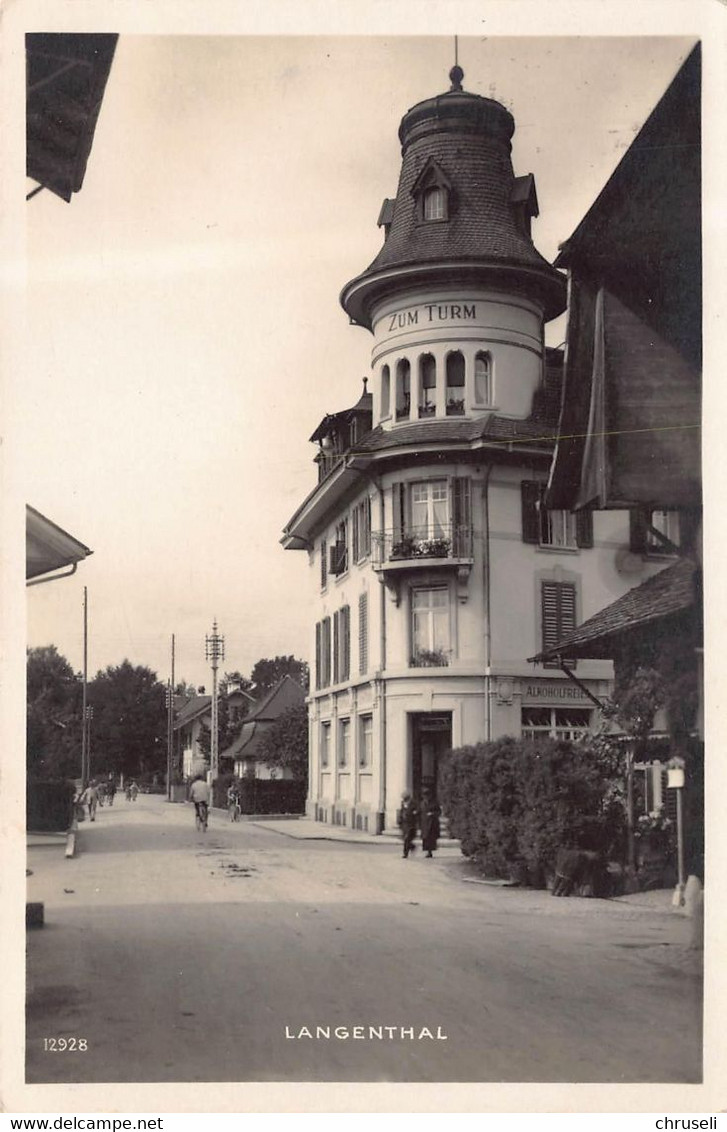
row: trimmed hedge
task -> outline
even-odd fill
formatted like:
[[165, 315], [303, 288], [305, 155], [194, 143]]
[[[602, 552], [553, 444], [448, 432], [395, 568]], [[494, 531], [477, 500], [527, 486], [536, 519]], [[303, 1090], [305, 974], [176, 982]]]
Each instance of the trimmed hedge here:
[[235, 783], [240, 801], [242, 814], [304, 814], [307, 786], [305, 782], [278, 779], [270, 780], [248, 778], [238, 779], [231, 775], [222, 775], [215, 781], [213, 803], [216, 807], [227, 808], [226, 792], [231, 783]]
[[74, 783], [67, 780], [28, 780], [26, 788], [26, 827], [29, 832], [65, 832], [70, 829], [73, 821], [75, 788]]
[[545, 887], [554, 876], [557, 853], [564, 848], [594, 850], [606, 857], [623, 853], [624, 809], [617, 795], [611, 760], [590, 744], [555, 740], [535, 742], [507, 737], [496, 741], [453, 750], [443, 765], [440, 789], [442, 804], [447, 813], [451, 835], [460, 839], [463, 853], [476, 859], [487, 875], [507, 878], [537, 887]]

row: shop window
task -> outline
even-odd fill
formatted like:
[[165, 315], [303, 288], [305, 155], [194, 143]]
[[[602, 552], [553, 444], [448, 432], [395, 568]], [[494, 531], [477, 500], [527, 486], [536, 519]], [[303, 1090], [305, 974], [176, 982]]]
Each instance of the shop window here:
[[366, 714], [359, 717], [359, 752], [358, 759], [360, 768], [368, 768], [372, 766], [373, 746], [373, 718], [371, 714]]
[[450, 662], [450, 606], [448, 589], [442, 587], [435, 588], [417, 588], [412, 590], [412, 648], [411, 665], [415, 667], [439, 667], [448, 666]]
[[338, 763], [339, 767], [344, 768], [349, 766], [350, 762], [350, 719], [342, 719], [339, 723]]
[[475, 357], [474, 374], [474, 394], [476, 403], [482, 405], [489, 405], [493, 403], [492, 362], [491, 354], [487, 352], [478, 352]]
[[464, 415], [465, 364], [464, 357], [460, 351], [455, 351], [447, 355], [446, 364], [446, 391], [445, 395], [447, 415]]
[[366, 592], [359, 595], [359, 674], [362, 675], [366, 674], [368, 670], [368, 596]]
[[390, 414], [390, 369], [388, 365], [383, 365], [381, 373], [381, 418], [386, 419]]
[[433, 416], [436, 411], [436, 363], [434, 358], [430, 353], [421, 357], [419, 364], [419, 373], [420, 377], [419, 388], [419, 418]]
[[592, 512], [586, 509], [575, 513], [563, 510], [551, 510], [544, 507], [545, 484], [533, 481], [522, 481], [521, 486], [522, 536], [524, 542], [547, 547], [563, 549], [589, 548], [593, 546], [593, 525]]
[[397, 363], [396, 376], [396, 420], [409, 419], [411, 407], [410, 372], [410, 362], [406, 359], [402, 359]]
[[[576, 587], [574, 583], [568, 582], [542, 581], [541, 586], [541, 613], [542, 651], [553, 649], [562, 639], [576, 627]], [[545, 661], [545, 667], [560, 667], [560, 661]], [[575, 667], [575, 661], [564, 661], [570, 667]]]
[[549, 707], [548, 706], [522, 706], [521, 711], [521, 732], [523, 737], [532, 739], [545, 738], [564, 739], [574, 741], [591, 733], [592, 713], [590, 709], [570, 707]]

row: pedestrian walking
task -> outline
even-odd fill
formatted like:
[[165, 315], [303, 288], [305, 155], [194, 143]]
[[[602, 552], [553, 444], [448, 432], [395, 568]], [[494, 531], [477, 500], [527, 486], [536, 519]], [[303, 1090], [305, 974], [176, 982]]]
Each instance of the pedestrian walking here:
[[114, 778], [110, 775], [107, 785], [107, 795], [109, 806], [113, 806], [116, 790], [116, 784]]
[[403, 857], [407, 858], [410, 852], [415, 849], [414, 839], [417, 831], [418, 817], [418, 810], [410, 794], [405, 792], [402, 796], [400, 809], [398, 815], [398, 824], [401, 830], [403, 839]]
[[441, 811], [436, 799], [431, 792], [427, 791], [423, 794], [421, 814], [421, 825], [422, 847], [425, 851], [427, 857], [431, 858], [437, 848], [437, 844], [440, 833], [440, 815]]
[[95, 781], [91, 780], [85, 790], [82, 799], [86, 804], [88, 808], [90, 821], [94, 822], [95, 820], [98, 802], [98, 791]]
[[135, 781], [132, 781], [129, 791], [130, 800], [135, 802], [139, 792], [139, 789]]

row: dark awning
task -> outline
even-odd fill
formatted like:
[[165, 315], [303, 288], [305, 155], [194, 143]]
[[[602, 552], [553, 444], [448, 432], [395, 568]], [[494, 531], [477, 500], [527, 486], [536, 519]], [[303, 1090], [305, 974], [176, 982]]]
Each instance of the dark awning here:
[[30, 506], [26, 506], [26, 579], [33, 579], [63, 568], [74, 565], [93, 553], [90, 549]]
[[81, 189], [107, 81], [118, 38], [117, 34], [62, 34], [40, 33], [26, 35], [26, 168], [28, 176], [66, 201]]

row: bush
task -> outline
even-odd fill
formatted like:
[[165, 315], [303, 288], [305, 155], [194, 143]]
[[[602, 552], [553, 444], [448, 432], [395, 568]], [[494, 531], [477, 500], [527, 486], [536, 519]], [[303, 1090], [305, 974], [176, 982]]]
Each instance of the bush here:
[[27, 805], [26, 829], [30, 832], [65, 832], [71, 827], [73, 820], [75, 787], [73, 783], [67, 780], [55, 780], [39, 781], [28, 780], [26, 789]]
[[227, 808], [226, 794], [231, 782], [236, 785], [242, 813], [262, 815], [267, 814], [300, 814], [304, 813], [307, 790], [306, 783], [293, 780], [269, 780], [249, 778], [238, 779], [231, 775], [222, 775], [216, 781], [214, 787], [214, 805], [221, 808]]
[[564, 848], [592, 850], [606, 857], [623, 843], [623, 808], [614, 797], [611, 758], [596, 745], [555, 740], [534, 741], [505, 738], [452, 751], [444, 764], [441, 785], [442, 804], [447, 813], [451, 835], [460, 839], [463, 853], [476, 859], [486, 874], [512, 879], [543, 888], [554, 874], [557, 853]]

